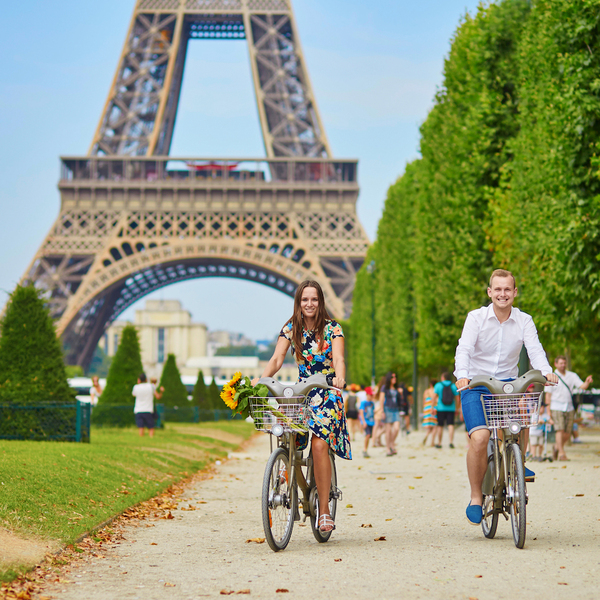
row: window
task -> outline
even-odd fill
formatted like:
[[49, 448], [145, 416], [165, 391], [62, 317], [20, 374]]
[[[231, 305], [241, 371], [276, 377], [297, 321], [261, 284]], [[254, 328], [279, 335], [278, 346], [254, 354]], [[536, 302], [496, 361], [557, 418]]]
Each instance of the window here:
[[158, 328], [158, 342], [157, 363], [164, 363], [165, 349], [165, 328]]

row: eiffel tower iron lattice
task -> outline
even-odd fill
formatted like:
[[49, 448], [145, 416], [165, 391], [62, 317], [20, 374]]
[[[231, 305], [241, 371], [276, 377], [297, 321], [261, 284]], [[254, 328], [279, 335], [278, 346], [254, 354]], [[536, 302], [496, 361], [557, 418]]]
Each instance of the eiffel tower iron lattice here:
[[[321, 281], [329, 309], [338, 319], [349, 315], [356, 272], [362, 265], [369, 241], [355, 213], [358, 194], [357, 161], [333, 159], [319, 116], [300, 45], [290, 0], [138, 0], [113, 82], [88, 155], [61, 158], [60, 213], [23, 278], [44, 290], [70, 363], [86, 366], [107, 326], [127, 307], [152, 291], [180, 280], [205, 277], [234, 277], [259, 282], [292, 296], [299, 282], [307, 278]], [[189, 40], [197, 39], [246, 39], [267, 158], [190, 158], [169, 156]]]

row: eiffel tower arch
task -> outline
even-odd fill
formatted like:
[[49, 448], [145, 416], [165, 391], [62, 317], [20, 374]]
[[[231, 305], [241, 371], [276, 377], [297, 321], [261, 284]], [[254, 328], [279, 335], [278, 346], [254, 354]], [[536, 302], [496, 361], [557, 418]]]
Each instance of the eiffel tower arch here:
[[[87, 156], [61, 157], [60, 189], [61, 211], [22, 279], [43, 289], [64, 344], [68, 363], [87, 366], [106, 327], [128, 306], [152, 291], [178, 281], [204, 277], [232, 277], [258, 282], [292, 296], [299, 282], [309, 277], [321, 281], [329, 311], [339, 319], [349, 315], [356, 271], [362, 266], [369, 241], [355, 213], [358, 194], [357, 160], [333, 159], [317, 108], [300, 44], [290, 0], [138, 0], [111, 88]], [[188, 44], [192, 39], [246, 39], [266, 154], [264, 158], [169, 157]]]

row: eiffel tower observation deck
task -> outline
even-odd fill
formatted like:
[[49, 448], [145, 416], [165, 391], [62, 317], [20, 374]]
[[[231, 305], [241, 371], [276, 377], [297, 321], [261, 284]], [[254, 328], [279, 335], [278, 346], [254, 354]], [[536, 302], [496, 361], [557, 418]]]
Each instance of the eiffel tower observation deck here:
[[[86, 366], [107, 326], [129, 306], [152, 291], [178, 281], [206, 277], [233, 277], [259, 282], [292, 296], [302, 279], [316, 279], [322, 284], [328, 308], [337, 319], [349, 316], [356, 271], [362, 266], [369, 241], [355, 213], [358, 195], [357, 160], [333, 159], [322, 125], [301, 49], [290, 0], [138, 0], [111, 88], [88, 154], [61, 158], [60, 188], [61, 212], [22, 279], [44, 290], [64, 345], [68, 363]], [[196, 39], [245, 39], [247, 43], [266, 157], [169, 157], [189, 41]]]

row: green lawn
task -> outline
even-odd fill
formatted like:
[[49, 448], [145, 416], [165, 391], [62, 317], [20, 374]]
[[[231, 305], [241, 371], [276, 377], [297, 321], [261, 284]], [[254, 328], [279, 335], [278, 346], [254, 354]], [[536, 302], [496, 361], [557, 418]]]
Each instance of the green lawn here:
[[[254, 432], [253, 426], [243, 421], [224, 421], [198, 424], [168, 424], [164, 430], [157, 430], [154, 438], [140, 437], [136, 429], [92, 428], [90, 444], [55, 442], [0, 441], [0, 525], [24, 537], [33, 536], [40, 538], [57, 540], [62, 544], [70, 544], [82, 534], [123, 510], [162, 491], [171, 484], [203, 468], [216, 459], [224, 457]], [[220, 440], [210, 430], [236, 435], [227, 441]]]

